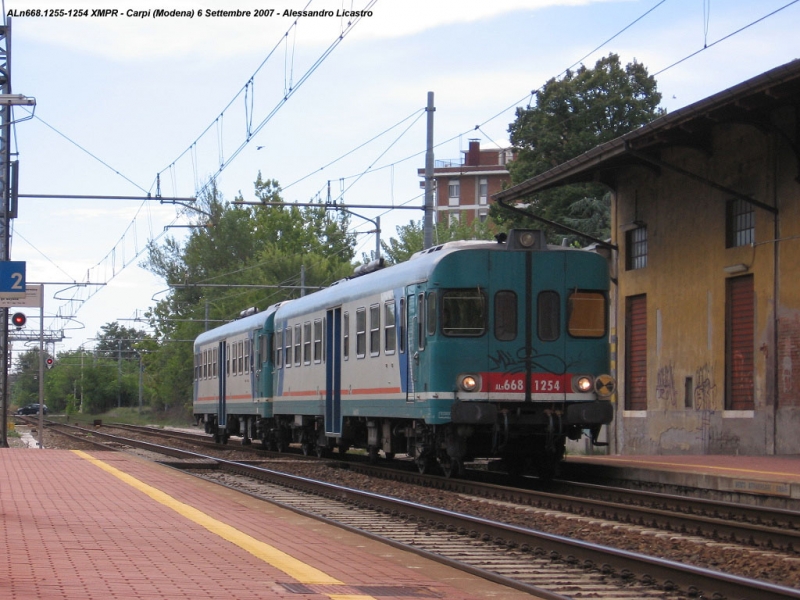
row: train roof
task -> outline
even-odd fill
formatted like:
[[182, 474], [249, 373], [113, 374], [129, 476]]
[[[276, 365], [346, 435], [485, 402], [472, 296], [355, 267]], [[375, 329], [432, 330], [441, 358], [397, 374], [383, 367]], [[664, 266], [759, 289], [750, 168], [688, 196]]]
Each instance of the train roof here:
[[197, 337], [194, 343], [195, 347], [212, 342], [221, 340], [237, 334], [257, 329], [262, 328], [269, 317], [275, 314], [279, 307], [288, 302], [283, 302], [271, 306], [263, 311], [238, 319], [202, 333]]
[[[366, 274], [339, 281], [329, 287], [292, 301], [290, 305], [281, 306], [275, 319], [281, 320], [290, 318], [319, 309], [322, 303], [325, 307], [335, 306], [363, 296], [396, 289], [427, 280], [432, 272], [443, 258], [453, 253], [474, 250], [496, 251], [505, 252], [509, 250], [506, 244], [487, 240], [450, 241], [416, 253], [407, 261]], [[576, 249], [559, 246], [548, 246], [548, 250], [581, 251]]]

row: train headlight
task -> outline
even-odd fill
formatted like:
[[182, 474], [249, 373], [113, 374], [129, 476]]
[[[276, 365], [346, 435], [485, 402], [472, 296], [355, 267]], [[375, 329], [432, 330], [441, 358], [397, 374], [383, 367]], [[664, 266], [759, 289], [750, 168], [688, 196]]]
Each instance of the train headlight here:
[[526, 248], [530, 248], [534, 246], [536, 242], [536, 237], [533, 231], [521, 231], [519, 237], [519, 242], [522, 247]]
[[585, 375], [577, 376], [573, 379], [573, 388], [577, 391], [583, 393], [590, 392], [593, 388], [594, 383], [592, 377]]
[[479, 391], [481, 387], [481, 379], [479, 375], [473, 374], [463, 374], [458, 377], [458, 388], [463, 391], [468, 392], [472, 392]]

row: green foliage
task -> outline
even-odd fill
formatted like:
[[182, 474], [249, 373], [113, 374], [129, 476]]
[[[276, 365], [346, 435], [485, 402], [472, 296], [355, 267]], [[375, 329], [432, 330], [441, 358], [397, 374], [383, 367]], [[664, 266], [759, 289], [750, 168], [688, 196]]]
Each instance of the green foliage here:
[[[192, 342], [199, 333], [236, 318], [242, 310], [254, 307], [261, 309], [280, 301], [300, 295], [300, 277], [303, 270], [307, 287], [325, 286], [350, 274], [355, 237], [347, 232], [348, 219], [346, 213], [329, 212], [324, 205], [302, 208], [289, 204], [277, 206], [241, 206], [226, 202], [215, 188], [198, 201], [204, 225], [192, 231], [184, 244], [170, 237], [161, 246], [151, 245], [145, 267], [174, 286], [167, 297], [160, 301], [148, 314], [157, 343], [144, 342], [146, 378], [154, 406], [185, 406], [191, 402], [193, 362]], [[282, 202], [277, 181], [263, 179], [260, 172], [254, 184], [254, 194], [257, 200], [265, 203]]]
[[[423, 249], [424, 239], [423, 220], [411, 221], [406, 225], [396, 227], [398, 238], [390, 238], [388, 243], [382, 241], [381, 245], [384, 254], [390, 263], [395, 264], [406, 261], [415, 253]], [[450, 223], [436, 223], [433, 233], [433, 243], [436, 245], [458, 240], [473, 240], [492, 239], [495, 233], [487, 222], [482, 223], [477, 219], [468, 224], [464, 213], [458, 221]]]
[[[645, 66], [635, 60], [623, 68], [617, 55], [613, 53], [597, 61], [593, 70], [582, 65], [577, 71], [568, 71], [560, 80], [550, 79], [536, 94], [536, 105], [527, 109], [518, 108], [515, 121], [509, 125], [510, 140], [517, 150], [517, 158], [509, 166], [512, 182], [516, 184], [542, 173], [601, 144], [634, 130], [664, 113], [658, 106], [661, 100], [654, 77], [650, 76]], [[528, 200], [528, 210], [547, 219], [566, 224], [577, 223], [576, 228], [595, 237], [604, 238], [609, 234], [608, 202], [605, 198], [607, 191], [601, 185], [568, 185], [536, 194]], [[530, 221], [494, 205], [490, 214], [497, 223], [506, 226], [530, 226]], [[551, 239], [560, 240], [564, 233], [551, 232]], [[602, 213], [597, 215], [588, 214], [587, 210]]]

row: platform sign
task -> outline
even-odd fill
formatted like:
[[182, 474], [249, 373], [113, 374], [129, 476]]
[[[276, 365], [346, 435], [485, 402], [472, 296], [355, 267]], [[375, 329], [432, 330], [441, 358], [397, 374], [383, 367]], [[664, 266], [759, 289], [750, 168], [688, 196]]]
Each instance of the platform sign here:
[[24, 294], [26, 290], [26, 262], [22, 261], [0, 261], [0, 293], [4, 293], [8, 292]]
[[19, 293], [0, 292], [0, 308], [19, 307], [40, 307], [43, 293], [43, 285], [29, 285], [25, 292]]

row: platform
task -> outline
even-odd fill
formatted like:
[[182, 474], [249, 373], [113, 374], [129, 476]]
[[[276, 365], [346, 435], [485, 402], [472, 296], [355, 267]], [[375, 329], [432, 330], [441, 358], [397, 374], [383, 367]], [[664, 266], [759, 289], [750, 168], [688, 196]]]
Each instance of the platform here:
[[226, 597], [241, 599], [265, 598], [355, 600], [420, 598], [521, 600], [530, 596], [309, 518], [175, 470], [120, 453], [11, 448], [0, 450], [0, 598], [12, 600], [215, 599]]
[[595, 482], [614, 481], [631, 483], [643, 487], [650, 485], [665, 485], [677, 488], [717, 492], [719, 497], [741, 502], [746, 496], [755, 504], [800, 510], [800, 456], [662, 455], [596, 455], [592, 456], [574, 455], [567, 457], [562, 466], [561, 473], [565, 478], [587, 480]]

